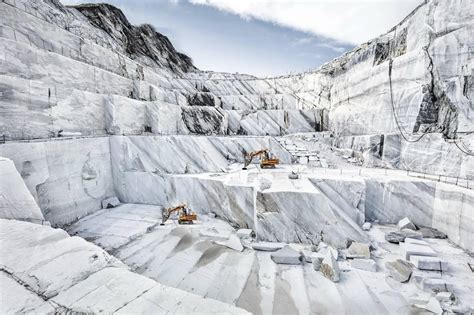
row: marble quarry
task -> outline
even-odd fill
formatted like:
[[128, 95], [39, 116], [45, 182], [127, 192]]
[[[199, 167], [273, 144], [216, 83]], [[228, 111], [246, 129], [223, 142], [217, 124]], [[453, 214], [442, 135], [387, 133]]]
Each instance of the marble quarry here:
[[[253, 314], [407, 314], [422, 313], [473, 314], [474, 306], [474, 70], [474, 3], [461, 0], [426, 0], [388, 32], [309, 72], [282, 76], [261, 78], [250, 75], [205, 71], [195, 68], [191, 58], [177, 51], [169, 39], [149, 25], [132, 25], [122, 11], [109, 4], [62, 5], [58, 0], [0, 0], [0, 314], [104, 313]], [[184, 203], [198, 216], [193, 224], [180, 224], [174, 215], [161, 226], [163, 210]], [[246, 154], [266, 148], [281, 162], [273, 169], [262, 168], [257, 158], [243, 171]]]

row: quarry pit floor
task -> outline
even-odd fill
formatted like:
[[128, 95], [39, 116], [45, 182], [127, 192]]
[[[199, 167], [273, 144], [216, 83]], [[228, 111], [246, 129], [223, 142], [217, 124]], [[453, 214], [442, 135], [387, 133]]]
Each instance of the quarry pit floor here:
[[[150, 205], [124, 204], [114, 208], [101, 210], [78, 221], [67, 229], [68, 233], [79, 236], [101, 247], [130, 267], [132, 271], [153, 279], [162, 284], [237, 306], [256, 314], [315, 314], [319, 313], [384, 314], [407, 314], [421, 311], [411, 305], [415, 299], [422, 301], [430, 295], [416, 285], [416, 278], [436, 278], [454, 286], [455, 296], [464, 304], [473, 305], [474, 275], [466, 264], [474, 260], [466, 252], [444, 239], [425, 239], [436, 252], [439, 258], [450, 262], [448, 271], [440, 272], [415, 270], [409, 283], [400, 283], [389, 277], [385, 269], [385, 262], [402, 258], [399, 245], [386, 242], [384, 238], [385, 233], [396, 230], [396, 226], [375, 224], [367, 233], [374, 249], [371, 257], [377, 262], [377, 272], [373, 272], [352, 268], [349, 260], [340, 259], [338, 263], [341, 270], [341, 279], [337, 284], [328, 280], [309, 263], [294, 265], [275, 264], [271, 259], [271, 252], [253, 250], [251, 246], [255, 239], [242, 240], [244, 248], [241, 252], [221, 244], [236, 232], [228, 223], [212, 216], [203, 215], [192, 225], [179, 225], [174, 218], [161, 227], [161, 207]], [[289, 244], [296, 249], [310, 249], [309, 245]]]

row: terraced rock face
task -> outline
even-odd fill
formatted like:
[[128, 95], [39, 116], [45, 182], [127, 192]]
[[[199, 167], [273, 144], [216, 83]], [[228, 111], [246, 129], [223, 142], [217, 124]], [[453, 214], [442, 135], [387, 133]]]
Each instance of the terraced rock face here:
[[[472, 150], [473, 132], [472, 44], [473, 5], [459, 0], [453, 2], [434, 0], [424, 3], [392, 30], [311, 72], [272, 78], [258, 78], [248, 75], [208, 72], [195, 69], [190, 58], [177, 52], [166, 37], [156, 32], [149, 26], [132, 26], [122, 12], [110, 5], [100, 4], [65, 7], [56, 1], [18, 1], [2, 1], [0, 8], [3, 17], [0, 46], [5, 53], [2, 63], [0, 91], [1, 134], [8, 139], [45, 138], [70, 135], [191, 134], [214, 135], [277, 135], [328, 130], [339, 136], [386, 135], [376, 151], [364, 150], [371, 159], [369, 166], [382, 164], [394, 167], [472, 179], [473, 158], [460, 150]], [[425, 132], [435, 133], [415, 143], [405, 141], [418, 139]], [[463, 138], [456, 143], [445, 142], [446, 138]], [[346, 145], [357, 153], [362, 148]], [[429, 156], [424, 156], [424, 148], [429, 148]]]

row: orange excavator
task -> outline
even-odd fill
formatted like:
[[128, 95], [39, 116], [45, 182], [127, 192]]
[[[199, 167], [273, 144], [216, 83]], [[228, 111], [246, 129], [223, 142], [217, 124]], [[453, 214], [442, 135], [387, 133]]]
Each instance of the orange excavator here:
[[254, 157], [260, 158], [260, 167], [263, 168], [275, 168], [278, 163], [279, 165], [279, 159], [270, 156], [269, 149], [262, 149], [262, 150], [251, 152], [247, 154], [244, 154], [244, 161], [245, 161], [244, 165], [243, 170], [246, 170], [248, 165], [250, 165]]
[[162, 223], [159, 225], [164, 225], [164, 224], [169, 218], [173, 212], [177, 212], [178, 214], [178, 223], [181, 224], [191, 224], [195, 223], [193, 221], [197, 220], [197, 214], [193, 212], [188, 208], [187, 208], [186, 204], [182, 204], [178, 206], [166, 209], [163, 209], [162, 214]]

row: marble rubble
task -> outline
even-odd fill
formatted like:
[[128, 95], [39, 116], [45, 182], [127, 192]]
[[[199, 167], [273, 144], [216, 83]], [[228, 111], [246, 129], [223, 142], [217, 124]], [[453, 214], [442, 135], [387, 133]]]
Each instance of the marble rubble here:
[[283, 247], [287, 245], [285, 243], [269, 242], [255, 242], [257, 243], [252, 243], [252, 247], [254, 250], [263, 251], [269, 251], [271, 252], [279, 250], [283, 248]]
[[101, 205], [102, 203], [102, 208], [106, 209], [107, 208], [112, 208], [117, 206], [121, 203], [120, 202], [117, 197], [111, 197], [104, 200], [102, 200]]
[[385, 267], [389, 272], [390, 277], [400, 282], [406, 282], [409, 280], [412, 273], [413, 266], [411, 263], [401, 259], [397, 259], [397, 260], [390, 262], [385, 263]]
[[389, 242], [394, 243], [399, 243], [403, 242], [408, 238], [416, 239], [420, 239], [422, 238], [422, 234], [417, 232], [410, 229], [406, 229], [402, 230], [399, 230], [390, 232], [385, 235], [385, 239]]
[[369, 231], [371, 227], [371, 223], [370, 222], [366, 222], [362, 225], [362, 229], [365, 231]]
[[408, 217], [406, 217], [399, 221], [397, 225], [400, 230], [407, 229], [415, 230], [417, 229], [415, 225], [412, 223]]
[[[469, 154], [474, 148], [473, 26], [474, 3], [458, 0], [426, 0], [391, 30], [312, 71], [271, 78], [198, 70], [187, 55], [177, 52], [169, 39], [148, 25], [133, 26], [118, 8], [107, 4], [62, 5], [58, 0], [5, 0], [0, 2], [0, 207], [0, 313], [238, 313], [273, 314], [412, 313], [416, 307], [434, 312], [473, 311], [474, 273], [468, 268], [474, 248], [474, 158]], [[194, 225], [179, 225], [174, 217], [160, 227], [162, 209], [184, 202], [199, 215]], [[261, 169], [256, 162], [243, 171], [244, 154], [267, 147], [281, 161], [277, 169]]]
[[425, 278], [427, 279], [423, 279], [419, 285], [420, 286], [426, 291], [434, 291], [432, 292], [446, 291], [453, 292], [454, 290], [454, 285], [451, 283], [445, 280], [437, 278]]
[[[376, 272], [353, 268], [348, 271], [348, 261], [341, 259], [337, 261], [341, 278], [339, 282], [335, 283], [328, 279], [319, 271], [315, 271], [312, 264], [302, 260], [298, 265], [276, 264], [271, 257], [276, 251], [264, 251], [248, 249], [240, 252], [216, 244], [224, 235], [228, 237], [237, 231], [226, 222], [203, 214], [194, 225], [184, 226], [178, 224], [174, 217], [163, 227], [154, 225], [161, 221], [150, 205], [128, 204], [104, 211], [94, 216], [88, 216], [68, 227], [68, 233], [89, 239], [96, 244], [108, 244], [109, 251], [135, 271], [160, 283], [209, 298], [236, 305], [254, 313], [260, 310], [264, 313], [272, 313], [272, 309], [305, 313], [309, 313], [336, 308], [337, 312], [372, 310], [384, 311], [388, 307], [393, 306], [407, 313], [410, 307], [409, 299], [415, 294], [420, 294], [424, 292], [416, 283], [411, 281], [400, 287], [393, 286], [386, 278], [388, 274], [383, 269], [384, 263], [395, 257], [400, 258], [398, 247], [388, 252], [385, 257], [373, 258], [380, 267]], [[436, 247], [441, 249], [440, 258], [445, 260], [450, 259], [458, 268], [451, 268], [444, 273], [444, 277], [458, 279], [459, 286], [456, 286], [456, 294], [463, 303], [473, 303], [472, 293], [474, 274], [461, 266], [469, 259], [469, 255], [446, 240], [435, 240]], [[379, 246], [384, 246], [383, 231], [386, 226], [375, 225], [371, 232], [371, 239]], [[287, 246], [296, 251], [297, 248], [308, 250], [308, 245], [282, 243], [280, 246]], [[200, 236], [201, 230], [213, 230], [215, 236]], [[143, 225], [140, 229], [131, 230], [127, 227], [132, 223]], [[286, 309], [284, 305], [295, 305], [290, 309]], [[431, 274], [423, 276], [427, 278], [435, 276]], [[369, 285], [371, 289], [367, 289], [362, 283]], [[279, 300], [284, 295], [286, 302]], [[255, 241], [250, 244], [258, 244], [262, 242]], [[384, 307], [379, 306], [382, 300]], [[179, 273], [171, 271], [178, 269]]]
[[296, 251], [289, 246], [286, 246], [271, 254], [271, 258], [275, 263], [280, 264], [288, 264], [293, 265], [302, 263], [301, 262], [301, 254]]
[[338, 282], [340, 279], [340, 272], [338, 264], [332, 253], [328, 251], [325, 256], [321, 263], [320, 270], [323, 275], [330, 280], [334, 282]]
[[368, 244], [353, 242], [348, 248], [346, 255], [347, 258], [362, 258], [369, 259], [370, 257], [370, 245]]

